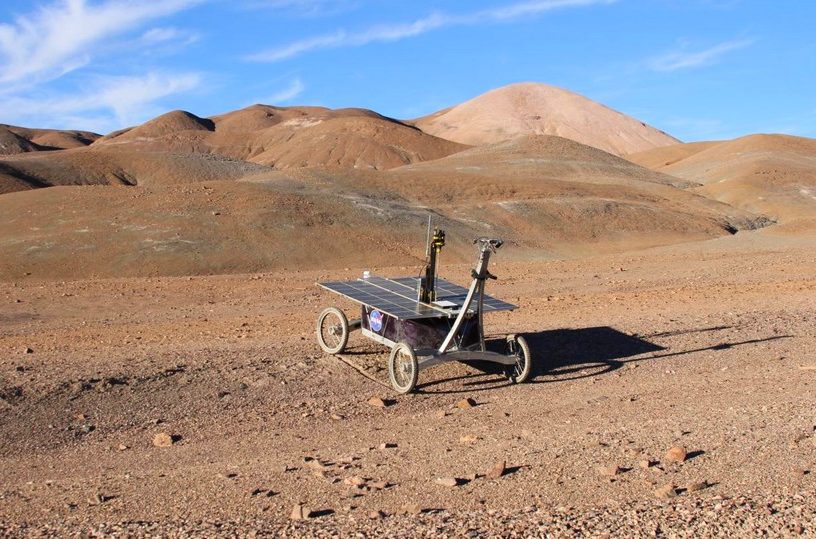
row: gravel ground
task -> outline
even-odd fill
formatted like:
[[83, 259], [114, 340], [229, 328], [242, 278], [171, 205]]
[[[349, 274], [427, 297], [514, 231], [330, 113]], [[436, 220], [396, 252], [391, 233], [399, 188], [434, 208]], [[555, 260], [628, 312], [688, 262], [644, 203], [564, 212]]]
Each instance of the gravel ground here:
[[416, 515], [329, 515], [298, 522], [284, 523], [267, 520], [213, 521], [124, 522], [81, 527], [69, 525], [39, 526], [14, 525], [0, 528], [0, 532], [11, 537], [77, 536], [88, 537], [299, 537], [388, 537], [392, 538], [429, 537], [610, 537], [675, 537], [701, 538], [731, 536], [736, 537], [816, 537], [816, 508], [813, 503], [814, 490], [795, 495], [761, 498], [725, 498], [716, 496], [705, 499], [677, 499], [664, 502], [642, 502], [613, 507], [584, 510], [567, 507], [547, 509], [528, 507], [519, 512], [490, 511], [466, 512], [431, 510]]
[[[582, 260], [495, 265], [492, 294], [520, 305], [518, 312], [491, 315], [487, 323], [490, 334], [524, 333], [538, 362], [533, 383], [513, 386], [501, 377], [455, 363], [421, 372], [418, 393], [397, 397], [384, 386], [384, 351], [354, 334], [344, 362], [317, 351], [313, 335], [314, 317], [334, 299], [315, 289], [317, 279], [352, 277], [357, 271], [180, 278], [0, 282], [0, 536], [309, 537], [652, 536], [689, 537], [814, 535], [816, 456], [816, 241], [770, 238], [754, 233], [714, 241]], [[298, 503], [314, 510], [311, 519], [293, 522], [289, 517]], [[370, 268], [382, 274], [405, 274], [414, 268]], [[370, 405], [372, 395], [388, 401], [386, 408]], [[451, 267], [448, 275], [467, 275], [467, 267]], [[500, 463], [506, 471], [492, 478], [489, 472]]]

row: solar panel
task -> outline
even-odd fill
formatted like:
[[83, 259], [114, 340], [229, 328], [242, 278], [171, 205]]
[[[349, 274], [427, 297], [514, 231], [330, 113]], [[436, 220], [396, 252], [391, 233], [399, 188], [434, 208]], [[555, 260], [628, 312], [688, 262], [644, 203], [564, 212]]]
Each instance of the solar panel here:
[[370, 306], [399, 319], [410, 319], [433, 318], [452, 316], [451, 312], [420, 303], [412, 296], [413, 292], [410, 288], [386, 279], [375, 277], [370, 278], [351, 281], [317, 283], [322, 287], [339, 294], [359, 303]]
[[[393, 279], [388, 279], [376, 276], [350, 281], [337, 281], [318, 283], [322, 287], [362, 304], [370, 306], [399, 319], [419, 319], [423, 318], [452, 317], [457, 313], [456, 309], [444, 309], [416, 301], [419, 281], [418, 277], [408, 277]], [[441, 279], [436, 280], [437, 299], [451, 302], [460, 307], [464, 302], [468, 289]], [[485, 312], [491, 311], [514, 310], [516, 306], [485, 295], [483, 306]]]
[[[455, 284], [443, 279], [437, 279], [435, 287], [436, 291], [437, 300], [444, 300], [449, 301], [461, 306], [463, 304], [468, 292], [467, 288]], [[485, 293], [483, 301], [483, 312], [493, 311], [514, 310], [517, 306], [497, 299]], [[419, 284], [419, 278], [415, 277], [394, 278], [395, 282], [402, 284], [416, 291]]]

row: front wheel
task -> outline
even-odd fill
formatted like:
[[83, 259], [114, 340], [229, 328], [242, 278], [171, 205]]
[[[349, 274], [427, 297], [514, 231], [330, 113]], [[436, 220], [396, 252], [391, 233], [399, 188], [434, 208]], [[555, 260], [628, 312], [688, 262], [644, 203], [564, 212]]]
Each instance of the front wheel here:
[[406, 394], [410, 392], [415, 388], [418, 377], [418, 364], [415, 352], [411, 346], [405, 342], [400, 342], [393, 347], [389, 356], [388, 367], [389, 379], [393, 388], [400, 394]]
[[337, 354], [342, 352], [345, 348], [348, 342], [349, 334], [349, 324], [347, 318], [343, 312], [333, 306], [325, 309], [319, 314], [317, 322], [317, 337], [318, 343], [322, 350], [329, 354]]
[[532, 362], [529, 347], [523, 336], [512, 335], [507, 337], [505, 348], [505, 355], [515, 358], [515, 364], [506, 366], [505, 374], [511, 383], [522, 383], [528, 380], [532, 369]]

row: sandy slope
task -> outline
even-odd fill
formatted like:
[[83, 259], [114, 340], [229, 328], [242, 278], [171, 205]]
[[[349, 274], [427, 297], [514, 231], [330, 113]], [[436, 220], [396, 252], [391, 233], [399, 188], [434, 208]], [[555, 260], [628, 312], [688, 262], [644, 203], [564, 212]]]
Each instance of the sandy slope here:
[[[90, 150], [74, 151], [71, 160], [99, 154], [131, 172], [135, 163], [152, 164], [160, 174], [133, 187], [91, 186], [49, 188], [3, 195], [0, 204], [0, 279], [18, 278], [27, 274], [42, 278], [205, 274], [303, 267], [338, 268], [366, 256], [375, 262], [422, 255], [420, 243], [428, 214], [449, 232], [448, 260], [465, 260], [470, 254], [469, 240], [482, 235], [499, 235], [518, 248], [510, 254], [518, 259], [584, 256], [717, 237], [764, 224], [753, 215], [680, 189], [688, 183], [648, 170], [601, 151], [565, 139], [540, 136], [474, 149], [443, 159], [388, 171], [331, 169], [277, 171], [242, 161], [212, 160], [196, 174], [187, 175], [200, 160], [187, 155], [158, 154], [165, 159], [139, 159], [144, 153]], [[89, 183], [112, 183], [112, 178], [83, 178]], [[239, 180], [204, 181], [230, 175]], [[143, 170], [139, 177], [148, 179], [150, 170]], [[36, 159], [26, 158], [30, 169]]]
[[556, 135], [574, 140], [618, 155], [627, 154], [677, 143], [677, 139], [644, 123], [567, 90], [540, 83], [519, 83], [496, 89], [455, 106], [412, 121], [425, 132], [464, 144], [479, 145], [500, 142], [519, 135]]
[[43, 129], [34, 129], [4, 124], [0, 124], [0, 156], [18, 152], [5, 151], [3, 146], [8, 137], [8, 131], [18, 139], [18, 143], [22, 142], [22, 152], [67, 149], [87, 146], [100, 137], [98, 134], [86, 131]]
[[779, 221], [786, 222], [816, 216], [816, 140], [783, 135], [751, 135], [728, 141], [663, 148], [629, 157], [635, 162], [650, 166], [656, 170], [705, 185], [697, 190], [701, 194], [756, 213], [760, 213]]
[[[312, 328], [317, 310], [337, 300], [318, 292], [314, 280], [357, 276], [362, 259], [349, 271], [256, 274], [199, 278], [124, 279], [59, 282], [21, 281], [0, 284], [0, 535], [74, 535], [93, 528], [115, 533], [209, 536], [260, 531], [273, 536], [351, 535], [357, 530], [383, 537], [518, 533], [528, 534], [638, 536], [648, 533], [685, 536], [814, 534], [814, 447], [816, 289], [813, 241], [748, 234], [630, 254], [545, 263], [508, 263], [509, 245], [496, 258], [491, 293], [521, 305], [516, 313], [488, 317], [490, 333], [524, 332], [533, 344], [537, 362], [535, 383], [511, 387], [499, 377], [454, 364], [421, 372], [419, 394], [401, 397], [384, 410], [365, 403], [370, 396], [392, 397], [390, 390], [316, 350]], [[347, 359], [383, 381], [384, 355], [354, 334]], [[683, 490], [676, 499], [658, 500], [653, 491], [668, 484], [685, 489], [700, 481], [709, 486], [698, 492]], [[288, 523], [295, 503], [303, 503], [324, 515], [304, 523]], [[692, 456], [682, 464], [667, 463], [664, 454], [673, 444], [685, 446]], [[171, 448], [155, 448], [150, 440], [160, 431], [180, 437]], [[493, 481], [481, 475], [503, 459], [510, 472]], [[470, 267], [444, 267], [443, 274], [462, 283]], [[413, 274], [417, 267], [370, 268], [385, 274]], [[462, 478], [458, 488], [436, 484], [438, 477]], [[453, 405], [467, 396], [478, 406], [463, 410]], [[609, 478], [598, 469], [616, 465], [624, 471]], [[398, 516], [413, 504], [426, 513]], [[361, 477], [366, 488], [348, 486], [350, 477]], [[646, 470], [638, 465], [646, 458], [655, 464]]]

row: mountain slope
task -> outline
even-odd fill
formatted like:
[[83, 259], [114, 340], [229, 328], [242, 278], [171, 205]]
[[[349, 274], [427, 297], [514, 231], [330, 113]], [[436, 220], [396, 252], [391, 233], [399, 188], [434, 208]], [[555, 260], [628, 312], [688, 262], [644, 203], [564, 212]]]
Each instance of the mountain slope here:
[[[755, 213], [759, 213], [782, 222], [816, 217], [816, 140], [795, 136], [758, 134], [721, 142], [697, 143], [690, 148], [685, 145], [660, 149], [630, 156], [633, 161], [651, 164], [656, 170], [703, 185], [697, 189], [699, 193]], [[685, 153], [686, 157], [673, 159]]]
[[646, 124], [570, 91], [539, 83], [518, 83], [493, 90], [456, 106], [412, 121], [422, 130], [433, 135], [469, 145], [479, 145], [495, 143], [521, 135], [556, 135], [589, 145], [617, 155], [626, 154], [678, 143], [676, 139]]

